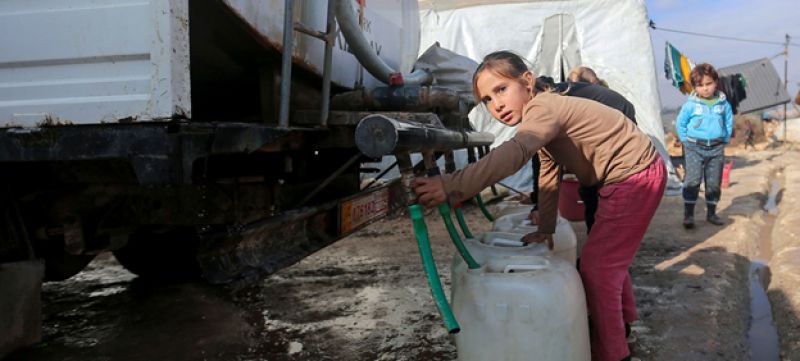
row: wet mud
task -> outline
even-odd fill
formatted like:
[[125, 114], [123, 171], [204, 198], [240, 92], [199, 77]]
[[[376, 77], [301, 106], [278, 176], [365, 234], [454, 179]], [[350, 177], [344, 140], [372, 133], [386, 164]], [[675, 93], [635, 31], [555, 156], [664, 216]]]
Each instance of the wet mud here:
[[[209, 286], [203, 283], [169, 284], [147, 283], [124, 270], [109, 254], [97, 258], [84, 272], [66, 281], [46, 283], [43, 288], [44, 335], [42, 343], [16, 352], [6, 360], [335, 360], [455, 360], [456, 348], [443, 326], [428, 289], [407, 215], [400, 215], [372, 225], [259, 282], [238, 288]], [[786, 215], [784, 207], [794, 194], [787, 184], [798, 180], [800, 157], [766, 152], [733, 155], [732, 187], [724, 190], [719, 210], [727, 225], [719, 227], [704, 222], [704, 205], [698, 205], [696, 230], [684, 230], [680, 225], [683, 210], [680, 196], [665, 197], [631, 267], [640, 320], [632, 325], [638, 340], [632, 349], [634, 355], [645, 360], [756, 360], [747, 334], [751, 324], [750, 267], [758, 247], [754, 245], [766, 223], [763, 208], [768, 192], [768, 178], [779, 159], [784, 159], [787, 185], [771, 235], [774, 255], [767, 264], [771, 276], [767, 292], [777, 324], [783, 360], [800, 359], [798, 310], [800, 294], [793, 286], [800, 282], [798, 233], [789, 233], [795, 238], [787, 240], [785, 224], [800, 222]], [[433, 251], [445, 290], [449, 297], [449, 265], [455, 250], [436, 211], [427, 213]], [[488, 230], [490, 225], [476, 207], [465, 207], [465, 217], [474, 234]], [[580, 222], [572, 222], [580, 241], [586, 241], [585, 228]]]

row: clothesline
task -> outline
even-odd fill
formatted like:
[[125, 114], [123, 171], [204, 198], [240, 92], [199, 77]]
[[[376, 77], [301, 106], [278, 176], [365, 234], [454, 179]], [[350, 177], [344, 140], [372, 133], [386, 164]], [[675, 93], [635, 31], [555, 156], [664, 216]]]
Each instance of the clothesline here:
[[[653, 30], [678, 33], [690, 35], [706, 37], [727, 40], [744, 42], [759, 43], [777, 45], [786, 45], [786, 42], [767, 41], [765, 40], [749, 39], [727, 36], [709, 34], [693, 32], [685, 31], [681, 30], [664, 28], [660, 27], [656, 27], [655, 23], [651, 19], [649, 25]], [[789, 46], [800, 47], [800, 44], [792, 43], [790, 41]]]

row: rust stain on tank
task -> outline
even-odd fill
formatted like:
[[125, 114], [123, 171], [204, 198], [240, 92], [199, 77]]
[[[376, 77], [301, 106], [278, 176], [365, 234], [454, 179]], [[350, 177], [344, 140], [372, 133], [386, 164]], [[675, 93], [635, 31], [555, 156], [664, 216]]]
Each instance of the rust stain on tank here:
[[[242, 22], [247, 32], [251, 34], [256, 41], [265, 47], [272, 48], [281, 54], [283, 51], [282, 38], [280, 41], [274, 40], [256, 29], [247, 19], [247, 18], [231, 5], [229, 1], [225, 1], [227, 10]], [[293, 52], [292, 55], [292, 62], [321, 77], [322, 73], [311, 64], [308, 59]], [[270, 9], [277, 9], [277, 2], [273, 0]]]

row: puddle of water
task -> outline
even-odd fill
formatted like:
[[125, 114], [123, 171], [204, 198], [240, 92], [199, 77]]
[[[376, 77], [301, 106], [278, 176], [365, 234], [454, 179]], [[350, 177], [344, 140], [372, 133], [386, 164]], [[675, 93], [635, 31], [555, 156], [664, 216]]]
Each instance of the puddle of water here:
[[781, 189], [781, 182], [777, 179], [773, 179], [770, 184], [770, 189], [767, 202], [764, 206], [764, 211], [768, 213], [765, 218], [766, 222], [762, 229], [758, 242], [758, 255], [751, 260], [749, 279], [751, 302], [750, 308], [751, 320], [748, 336], [751, 349], [751, 360], [779, 361], [779, 341], [772, 314], [771, 306], [766, 291], [769, 281], [769, 268], [767, 264], [772, 255], [771, 236], [778, 210], [777, 197]]
[[777, 332], [774, 326], [770, 304], [762, 282], [762, 274], [766, 269], [766, 265], [758, 260], [752, 260], [750, 268], [750, 284], [751, 304], [750, 308], [751, 314], [751, 323], [748, 333], [751, 349], [751, 360], [762, 360], [766, 361], [779, 360], [779, 344]]
[[771, 215], [778, 215], [777, 197], [778, 193], [779, 193], [781, 188], [781, 184], [779, 180], [773, 179], [771, 182], [770, 189], [767, 201], [763, 209]]

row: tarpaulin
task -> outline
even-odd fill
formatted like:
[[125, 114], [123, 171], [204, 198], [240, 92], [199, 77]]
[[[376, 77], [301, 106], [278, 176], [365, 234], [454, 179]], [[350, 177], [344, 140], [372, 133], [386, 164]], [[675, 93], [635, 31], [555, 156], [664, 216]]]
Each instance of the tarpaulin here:
[[[421, 15], [421, 49], [437, 42], [446, 48], [480, 62], [485, 55], [498, 50], [511, 50], [528, 60], [534, 73], [553, 77], [557, 81], [574, 66], [580, 65], [592, 68], [599, 77], [606, 80], [610, 88], [621, 94], [635, 106], [639, 128], [647, 134], [665, 159], [669, 159], [664, 143], [664, 131], [660, 114], [661, 106], [656, 83], [656, 70], [649, 30], [649, 20], [643, 0], [572, 0], [550, 1], [428, 0], [419, 2]], [[483, 107], [477, 107], [470, 115], [470, 120], [476, 130], [493, 132], [496, 136], [495, 147], [514, 135], [516, 128], [506, 127], [493, 119]], [[671, 165], [667, 162], [671, 175], [669, 188], [680, 187]], [[527, 189], [525, 179], [528, 175], [518, 174], [518, 183], [512, 184]], [[521, 172], [529, 172], [529, 167], [524, 167]]]

